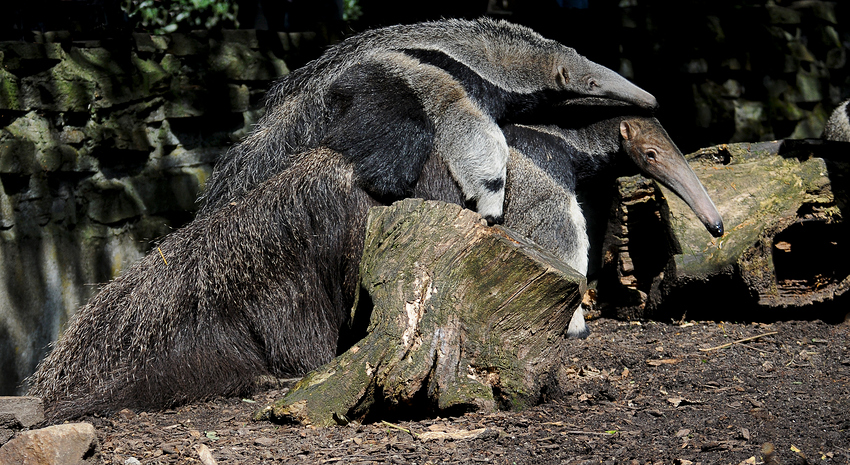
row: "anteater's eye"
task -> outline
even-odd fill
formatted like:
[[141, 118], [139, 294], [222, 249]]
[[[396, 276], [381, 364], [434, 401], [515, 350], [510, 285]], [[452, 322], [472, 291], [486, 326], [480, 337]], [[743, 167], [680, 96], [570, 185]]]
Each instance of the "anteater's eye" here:
[[653, 149], [648, 149], [646, 153], [646, 158], [651, 161], [655, 161], [657, 157], [657, 152]]

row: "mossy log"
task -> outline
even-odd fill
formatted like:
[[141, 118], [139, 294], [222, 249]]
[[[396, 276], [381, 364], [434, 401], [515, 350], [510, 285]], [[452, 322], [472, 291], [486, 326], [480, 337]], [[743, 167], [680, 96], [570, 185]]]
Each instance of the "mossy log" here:
[[410, 199], [385, 207], [374, 207], [369, 213], [363, 257], [360, 266], [361, 287], [352, 321], [369, 321], [365, 335], [338, 358], [308, 374], [280, 400], [257, 413], [256, 418], [325, 426], [357, 419], [376, 419], [388, 415], [408, 417], [424, 414], [455, 414], [473, 410], [521, 409], [538, 403], [542, 392], [557, 390], [564, 375], [559, 370], [569, 345], [564, 333], [575, 308], [579, 305], [585, 286], [584, 277], [544, 250], [500, 226], [488, 227], [478, 214], [451, 204]]
[[847, 185], [850, 162], [850, 144], [808, 140], [790, 140], [774, 142], [727, 144], [704, 149], [687, 156], [723, 216], [727, 234], [717, 240], [711, 237], [683, 201], [667, 190], [639, 177], [618, 179], [619, 202], [605, 238], [603, 271], [599, 281], [599, 294], [607, 313], [622, 318], [684, 318], [747, 321], [813, 318], [836, 321], [846, 316], [850, 273], [847, 215]]

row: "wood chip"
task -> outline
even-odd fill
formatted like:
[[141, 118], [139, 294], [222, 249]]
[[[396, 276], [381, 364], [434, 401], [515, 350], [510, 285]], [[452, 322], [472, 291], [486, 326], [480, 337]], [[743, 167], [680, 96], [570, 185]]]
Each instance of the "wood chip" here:
[[667, 364], [674, 364], [678, 363], [683, 360], [679, 358], [673, 358], [671, 359], [652, 359], [646, 360], [646, 363], [652, 366], [659, 366]]
[[419, 434], [417, 438], [423, 441], [438, 440], [442, 439], [463, 440], [489, 438], [502, 434], [502, 430], [491, 428], [478, 428], [480, 429], [468, 430], [449, 429], [448, 431], [431, 431]]
[[700, 404], [703, 402], [699, 401], [690, 400], [677, 396], [667, 398], [667, 401], [674, 405], [676, 407], [687, 405]]

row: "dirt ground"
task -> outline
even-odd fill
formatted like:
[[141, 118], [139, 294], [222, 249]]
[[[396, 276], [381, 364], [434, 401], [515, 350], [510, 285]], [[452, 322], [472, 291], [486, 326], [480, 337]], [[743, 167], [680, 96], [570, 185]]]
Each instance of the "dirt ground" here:
[[176, 410], [151, 413], [122, 412], [107, 418], [88, 418], [98, 428], [103, 464], [136, 464], [209, 463], [227, 464], [300, 463], [310, 464], [361, 463], [441, 464], [493, 463], [499, 464], [850, 464], [850, 325], [800, 321], [759, 324], [697, 322], [675, 325], [656, 322], [632, 323], [599, 318], [591, 322], [593, 333], [587, 340], [575, 341], [575, 356], [570, 360], [575, 385], [570, 394], [522, 412], [473, 413], [458, 417], [343, 426], [324, 429], [250, 421], [252, 412], [282, 395], [283, 389], [266, 390], [249, 399], [228, 398], [188, 405]]

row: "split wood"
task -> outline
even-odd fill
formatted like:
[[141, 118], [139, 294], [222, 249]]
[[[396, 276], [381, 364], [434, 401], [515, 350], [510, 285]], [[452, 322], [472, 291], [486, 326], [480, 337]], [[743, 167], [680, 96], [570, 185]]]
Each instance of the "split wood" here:
[[750, 341], [763, 337], [776, 334], [779, 332], [774, 331], [770, 332], [737, 340], [718, 346], [710, 348], [701, 348], [698, 350], [705, 352], [715, 350], [723, 349], [732, 346], [732, 345]]

